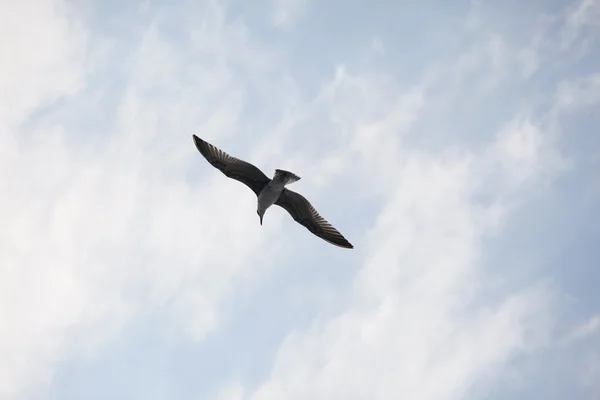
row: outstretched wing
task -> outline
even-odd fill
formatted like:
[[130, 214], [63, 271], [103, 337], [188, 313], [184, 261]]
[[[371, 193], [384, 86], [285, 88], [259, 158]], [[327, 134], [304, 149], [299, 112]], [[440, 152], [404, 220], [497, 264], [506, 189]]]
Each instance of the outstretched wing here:
[[228, 177], [240, 181], [250, 188], [258, 196], [261, 191], [270, 180], [262, 171], [253, 165], [247, 162], [231, 156], [213, 145], [201, 139], [194, 134], [193, 136], [194, 142], [197, 148], [210, 164], [219, 170]]
[[287, 210], [294, 220], [304, 226], [310, 231], [317, 236], [332, 244], [345, 248], [353, 248], [353, 245], [346, 240], [343, 235], [322, 217], [319, 214], [306, 198], [299, 194], [286, 188], [284, 188], [275, 204]]

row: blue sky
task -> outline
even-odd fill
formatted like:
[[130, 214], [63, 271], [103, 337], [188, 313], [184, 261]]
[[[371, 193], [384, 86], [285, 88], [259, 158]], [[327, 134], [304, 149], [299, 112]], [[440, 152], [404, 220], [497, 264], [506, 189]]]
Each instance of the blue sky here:
[[[204, 399], [227, 400], [300, 399], [594, 399], [600, 394], [600, 331], [599, 264], [600, 136], [599, 1], [412, 2], [315, 0], [126, 2], [3, 1], [0, 24], [0, 399]], [[275, 168], [289, 169], [303, 178], [292, 185], [356, 246], [352, 251], [337, 248], [313, 236], [280, 208], [269, 209], [260, 227], [253, 192], [212, 168], [193, 147], [192, 133], [272, 174]]]

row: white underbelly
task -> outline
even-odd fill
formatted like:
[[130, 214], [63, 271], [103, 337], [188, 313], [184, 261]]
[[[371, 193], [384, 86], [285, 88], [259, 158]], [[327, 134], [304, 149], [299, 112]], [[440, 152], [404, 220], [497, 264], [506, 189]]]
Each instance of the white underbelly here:
[[257, 200], [258, 204], [258, 209], [265, 210], [275, 203], [279, 197], [282, 190], [282, 188], [272, 187], [273, 186], [268, 186], [263, 189], [259, 195]]

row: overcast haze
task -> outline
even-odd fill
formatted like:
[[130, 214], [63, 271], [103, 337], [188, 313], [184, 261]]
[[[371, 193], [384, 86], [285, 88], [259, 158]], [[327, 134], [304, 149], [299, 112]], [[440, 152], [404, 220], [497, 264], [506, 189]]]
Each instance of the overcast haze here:
[[[0, 0], [0, 399], [212, 399], [216, 400], [347, 399], [600, 399], [600, 133], [600, 1], [353, 1], [331, 0], [184, 1]], [[278, 206], [268, 210], [260, 226], [253, 191], [213, 169], [193, 146], [193, 133], [232, 155], [253, 162], [269, 176], [279, 167], [303, 178], [289, 187], [303, 194], [356, 247], [352, 250], [335, 247], [309, 233]]]

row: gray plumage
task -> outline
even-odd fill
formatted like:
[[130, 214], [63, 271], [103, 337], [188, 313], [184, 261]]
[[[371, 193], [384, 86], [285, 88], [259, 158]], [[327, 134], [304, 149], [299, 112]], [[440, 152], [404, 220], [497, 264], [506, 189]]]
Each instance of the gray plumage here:
[[260, 169], [247, 162], [232, 156], [203, 140], [194, 134], [193, 138], [195, 145], [199, 151], [210, 164], [221, 171], [227, 177], [240, 181], [250, 188], [257, 195], [257, 212], [259, 216], [261, 225], [264, 214], [271, 205], [275, 204], [285, 209], [292, 217], [296, 221], [307, 228], [312, 233], [330, 243], [340, 247], [353, 249], [353, 245], [348, 242], [341, 233], [322, 217], [310, 203], [301, 195], [284, 187], [299, 180], [300, 177], [288, 171], [276, 169], [273, 179], [268, 178]]

